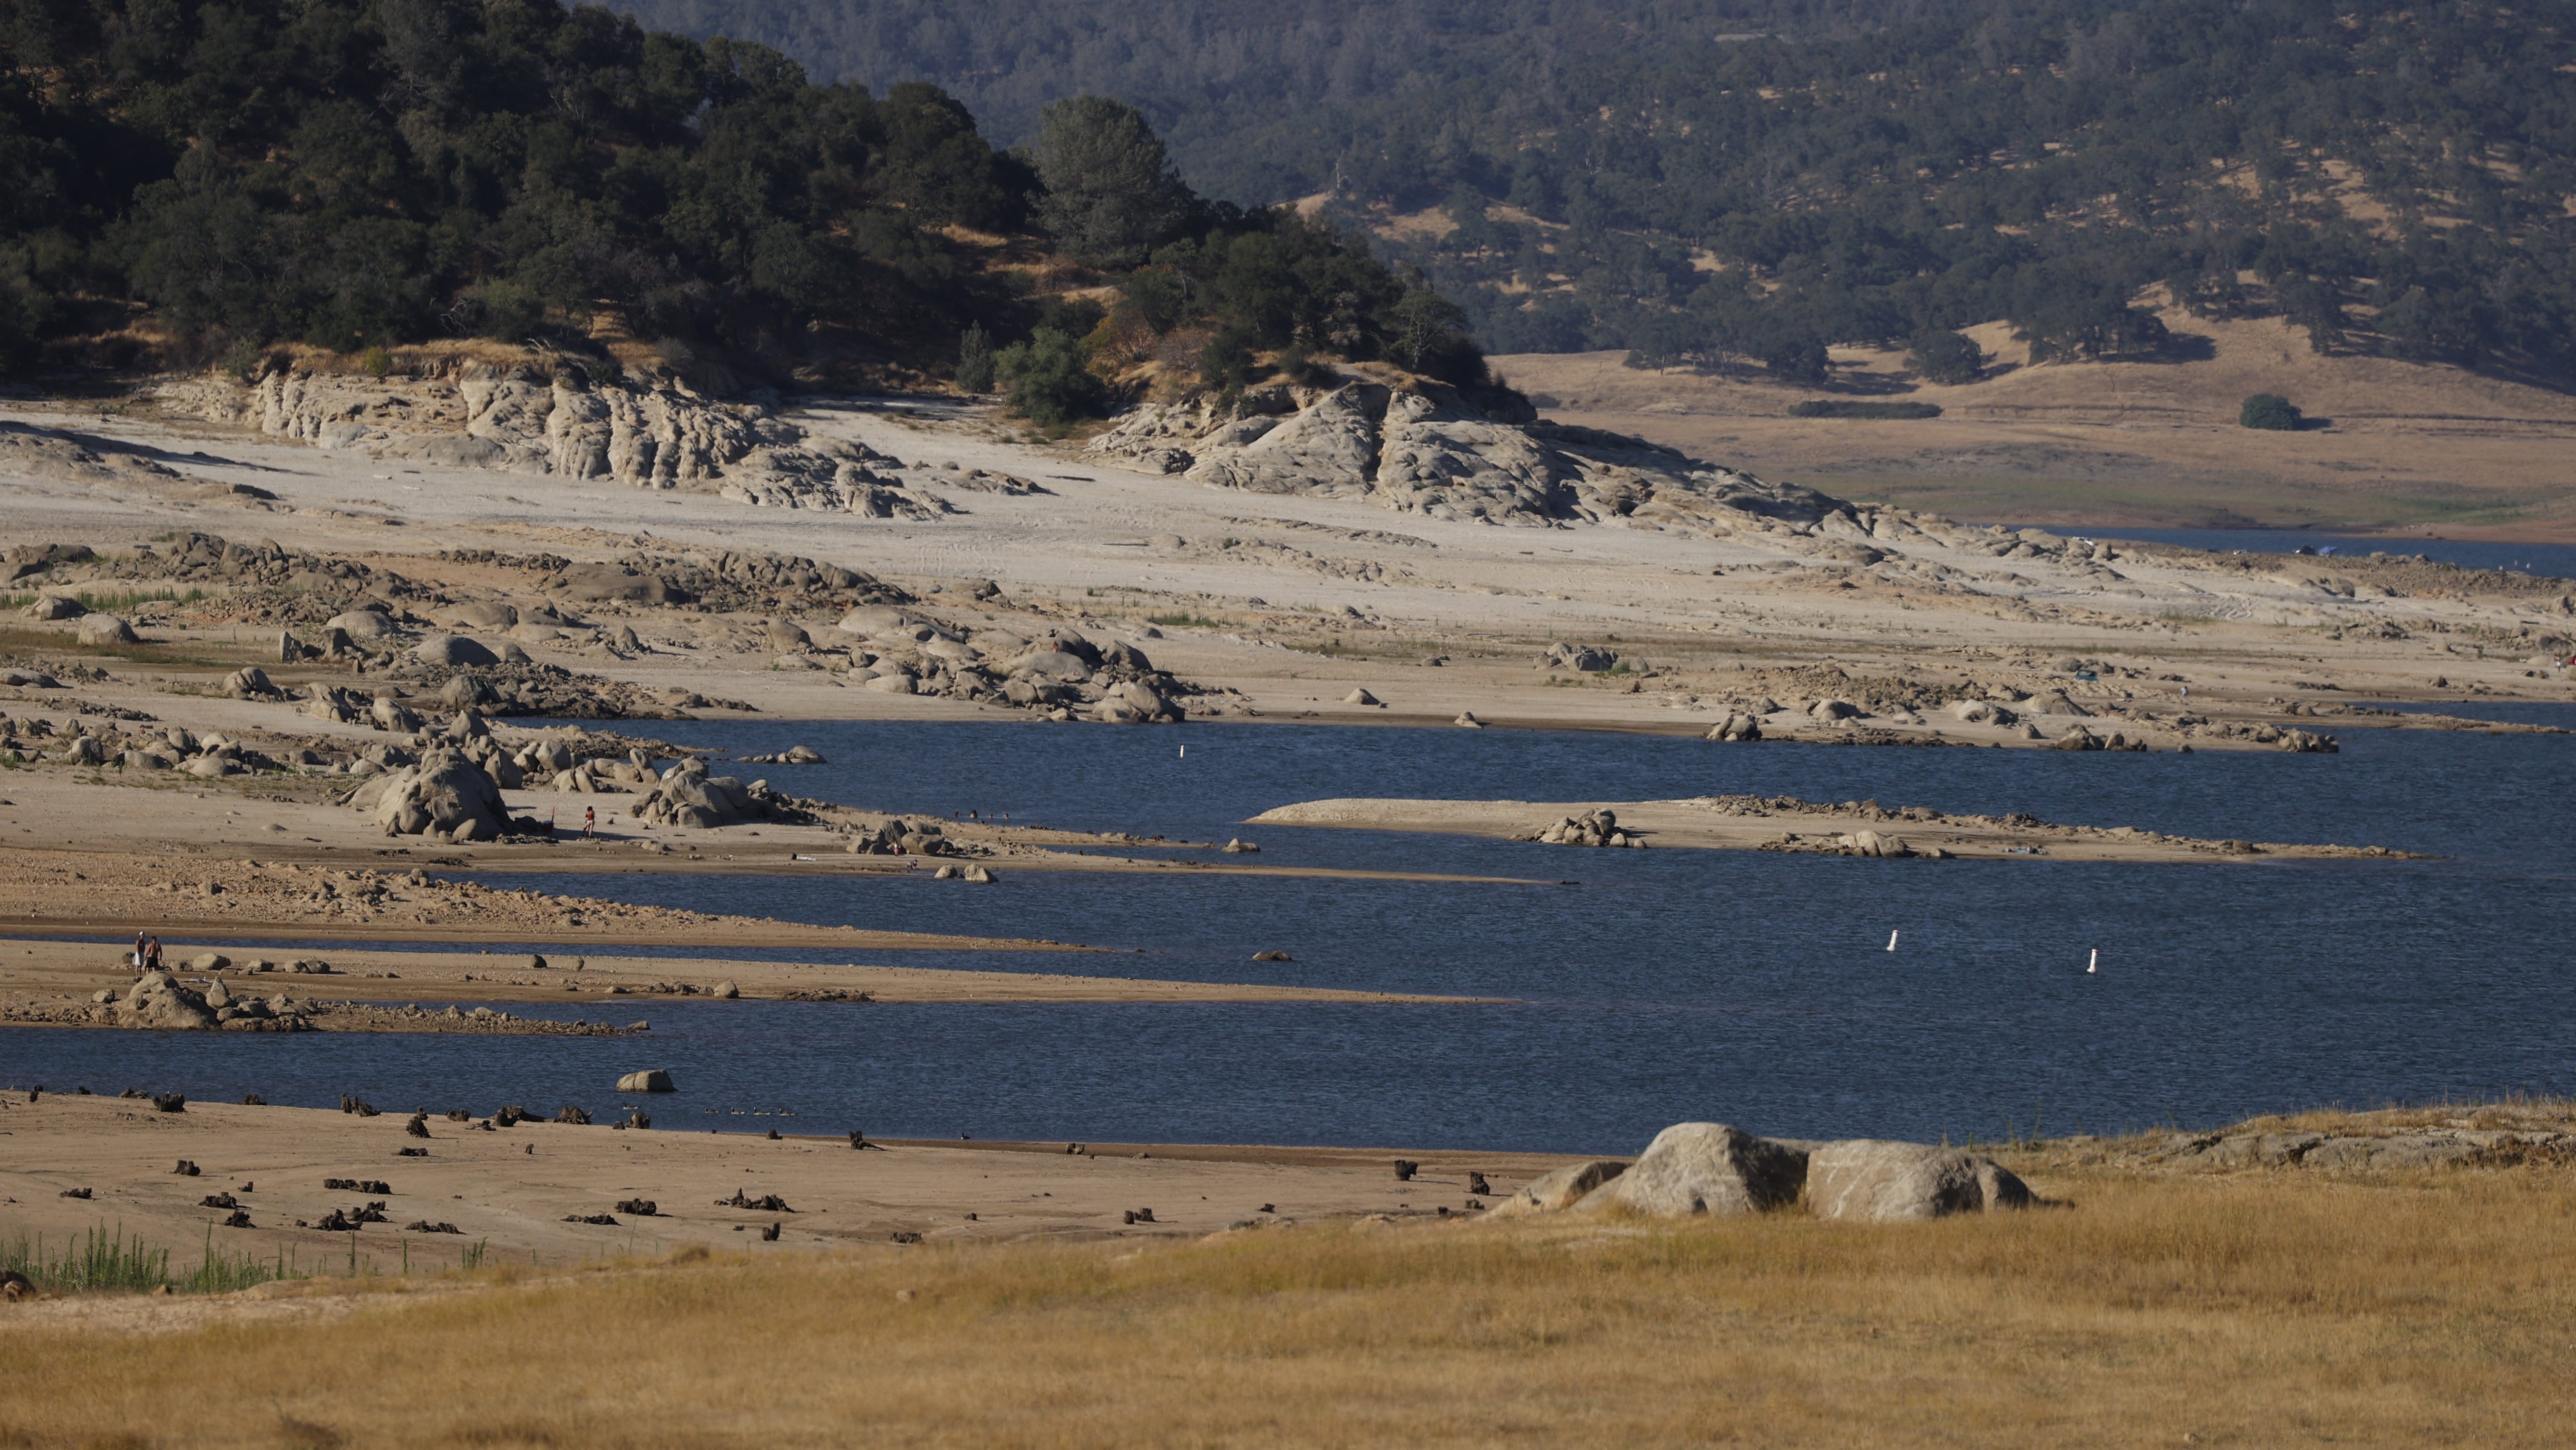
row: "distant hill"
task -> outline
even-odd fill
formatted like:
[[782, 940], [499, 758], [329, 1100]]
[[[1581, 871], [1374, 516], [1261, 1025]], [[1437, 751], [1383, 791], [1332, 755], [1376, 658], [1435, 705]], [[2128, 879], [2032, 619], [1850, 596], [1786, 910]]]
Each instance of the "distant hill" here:
[[474, 336], [527, 346], [566, 374], [609, 375], [635, 358], [721, 360], [706, 376], [807, 383], [961, 371], [972, 388], [1004, 390], [1033, 420], [1070, 424], [1151, 379], [1222, 389], [1252, 381], [1270, 353], [1303, 370], [1311, 353], [1390, 363], [1476, 391], [1486, 373], [1452, 306], [1342, 232], [1284, 209], [1252, 213], [1198, 196], [1173, 171], [1163, 143], [1132, 107], [1094, 98], [1051, 109], [1028, 154], [997, 152], [964, 107], [934, 86], [825, 84], [767, 45], [654, 31], [606, 9], [524, 0], [8, 0], [0, 6], [0, 368], [224, 362], [248, 376], [283, 342], [356, 355], [381, 371], [391, 345]]
[[1027, 136], [1041, 103], [1076, 90], [1120, 96], [1155, 120], [1195, 185], [1242, 202], [1318, 196], [1462, 303], [1484, 342], [1506, 352], [1631, 348], [1641, 364], [1759, 362], [1786, 379], [1822, 380], [1828, 344], [1904, 342], [2003, 318], [2045, 356], [2150, 356], [2169, 343], [2144, 294], [2160, 284], [2197, 316], [2290, 318], [2315, 350], [2445, 360], [2562, 382], [2576, 372], [2576, 113], [2570, 102], [2576, 6], [2363, 0], [1916, 0], [1874, 4], [1743, 0], [943, 0], [645, 0], [632, 8], [657, 25], [774, 43], [826, 76], [937, 81], [1007, 143]]

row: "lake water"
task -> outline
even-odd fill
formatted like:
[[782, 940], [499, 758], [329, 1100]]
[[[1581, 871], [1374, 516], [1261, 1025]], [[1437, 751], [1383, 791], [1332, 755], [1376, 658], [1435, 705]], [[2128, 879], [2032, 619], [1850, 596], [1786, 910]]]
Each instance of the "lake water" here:
[[2361, 558], [2377, 550], [2396, 556], [2422, 555], [2431, 560], [2474, 569], [2499, 569], [2576, 580], [2576, 545], [2434, 539], [2397, 536], [2344, 536], [2305, 530], [2269, 529], [2163, 529], [2108, 526], [2095, 530], [2051, 526], [2050, 531], [2063, 536], [2139, 541], [2221, 552], [2294, 553], [2304, 549], [2310, 553]]
[[[657, 726], [670, 739], [751, 754], [811, 743], [829, 766], [743, 768], [803, 793], [890, 809], [1009, 811], [1015, 822], [1260, 842], [1262, 864], [1318, 863], [1526, 878], [1537, 884], [1106, 876], [1010, 871], [993, 887], [885, 877], [533, 875], [508, 884], [834, 924], [1059, 938], [1122, 949], [1122, 957], [887, 955], [872, 960], [1514, 997], [1493, 1006], [636, 1004], [651, 1040], [150, 1034], [0, 1030], [0, 1080], [328, 1104], [348, 1090], [386, 1107], [609, 1105], [617, 1072], [669, 1065], [684, 1091], [650, 1105], [662, 1126], [769, 1127], [734, 1111], [795, 1111], [794, 1128], [985, 1138], [1240, 1141], [1631, 1151], [1667, 1122], [1709, 1117], [1776, 1134], [1990, 1137], [2013, 1131], [2215, 1123], [2252, 1111], [2576, 1088], [2576, 837], [2563, 823], [2576, 783], [2576, 743], [2564, 737], [2346, 731], [2340, 756], [2103, 754], [1750, 745], [1610, 734], [1221, 725], [1146, 730], [1006, 724], [804, 723]], [[1594, 851], [1421, 835], [1244, 827], [1243, 818], [1279, 803], [1344, 794], [1616, 800], [1722, 792], [1857, 799], [2244, 838], [2382, 844], [2446, 857], [2404, 863], [2118, 866], [2031, 861], [1883, 861], [1698, 851]], [[2523, 706], [2516, 717], [2576, 725], [2576, 709]], [[674, 952], [734, 951], [714, 941], [671, 943]]]

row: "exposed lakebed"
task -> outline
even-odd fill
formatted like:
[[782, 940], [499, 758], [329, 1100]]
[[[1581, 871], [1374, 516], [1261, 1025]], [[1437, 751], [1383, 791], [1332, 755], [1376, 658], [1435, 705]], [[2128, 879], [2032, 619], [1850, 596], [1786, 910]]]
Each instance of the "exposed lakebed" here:
[[[1717, 1118], [1780, 1134], [1930, 1137], [2219, 1121], [2247, 1111], [2576, 1087], [2576, 996], [2563, 945], [2576, 930], [2576, 836], [2562, 825], [2576, 761], [2567, 737], [2348, 730], [2341, 756], [2092, 754], [1739, 745], [1635, 735], [1203, 725], [1179, 729], [767, 722], [659, 726], [666, 738], [750, 754], [810, 743], [829, 765], [743, 768], [799, 793], [898, 810], [1009, 812], [1014, 822], [1262, 844], [1259, 861], [1522, 878], [1532, 884], [1010, 871], [993, 887], [895, 877], [575, 875], [493, 878], [499, 883], [834, 924], [1055, 938], [1123, 949], [1116, 957], [957, 956], [953, 964], [1511, 997], [1504, 1005], [881, 1005], [636, 1001], [650, 1039], [256, 1038], [33, 1030], [0, 1032], [0, 1080], [326, 1104], [351, 1091], [385, 1106], [607, 1105], [619, 1071], [668, 1065], [684, 1090], [650, 1105], [660, 1127], [769, 1126], [732, 1110], [794, 1110], [781, 1128], [980, 1138], [1245, 1141], [1624, 1150], [1675, 1119]], [[1452, 837], [1243, 827], [1260, 809], [1328, 795], [1643, 799], [1717, 793], [1789, 794], [2253, 839], [2380, 844], [2449, 859], [2328, 864], [2086, 865], [2033, 861], [1888, 861], [1700, 851], [1595, 851]], [[773, 956], [687, 941], [675, 953]]]

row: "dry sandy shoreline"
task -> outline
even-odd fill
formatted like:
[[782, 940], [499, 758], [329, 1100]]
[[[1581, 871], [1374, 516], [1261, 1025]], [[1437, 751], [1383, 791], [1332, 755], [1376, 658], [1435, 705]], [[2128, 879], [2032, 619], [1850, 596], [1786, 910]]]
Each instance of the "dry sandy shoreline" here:
[[[415, 951], [231, 951], [217, 970], [189, 966], [203, 941], [164, 940], [174, 974], [196, 986], [221, 978], [236, 995], [284, 993], [320, 1001], [595, 1006], [619, 1020], [668, 999], [905, 1003], [1181, 1002], [1196, 1003], [1477, 1003], [1496, 999], [1058, 972], [1020, 972], [728, 958]], [[122, 989], [135, 978], [120, 946], [0, 936], [0, 1024], [113, 1026], [101, 1013], [84, 1020], [36, 1019], [34, 1013], [87, 1012], [93, 993]], [[289, 970], [295, 960], [328, 962], [326, 976]], [[442, 1024], [428, 1022], [408, 1030], [439, 1031]]]
[[[1316, 800], [1278, 807], [1254, 817], [1250, 823], [1471, 835], [1501, 840], [1527, 840], [1556, 822], [1607, 809], [1617, 830], [1647, 847], [1732, 850], [1769, 850], [1819, 854], [1876, 854], [2149, 863], [2351, 859], [2413, 859], [2409, 854], [2376, 847], [2199, 839], [2142, 830], [2053, 824], [2030, 819], [1951, 815], [1922, 808], [1876, 808], [1873, 803], [1835, 805], [1780, 797], [1719, 796], [1672, 800], [1604, 802], [1350, 798]], [[1862, 831], [1895, 849], [1855, 841]]]
[[[452, 1102], [389, 1105], [375, 1118], [317, 1109], [190, 1102], [183, 1113], [159, 1113], [150, 1101], [47, 1091], [32, 1105], [23, 1091], [0, 1092], [0, 1227], [59, 1244], [105, 1222], [173, 1252], [179, 1267], [232, 1210], [201, 1206], [204, 1197], [230, 1193], [256, 1226], [213, 1231], [220, 1250], [268, 1260], [287, 1252], [310, 1264], [347, 1255], [353, 1235], [294, 1226], [381, 1200], [388, 1220], [355, 1233], [360, 1261], [392, 1273], [407, 1243], [416, 1269], [453, 1265], [464, 1244], [488, 1244], [494, 1256], [557, 1265], [620, 1252], [654, 1253], [697, 1241], [739, 1247], [778, 1223], [782, 1248], [886, 1244], [899, 1232], [934, 1240], [1201, 1235], [1259, 1215], [1297, 1219], [1469, 1212], [1468, 1173], [1481, 1172], [1498, 1195], [1571, 1159], [1568, 1155], [1248, 1146], [889, 1141], [884, 1152], [852, 1150], [844, 1135], [861, 1123], [813, 1123], [680, 1094], [619, 1097], [605, 1081], [584, 1105], [600, 1121], [590, 1127], [535, 1121], [492, 1131], [439, 1116], [449, 1107], [470, 1108], [478, 1122], [499, 1108], [462, 1089]], [[631, 1132], [605, 1125], [617, 1105], [646, 1110], [655, 1127]], [[385, 1181], [389, 1195], [324, 1189], [325, 1178]], [[406, 1135], [403, 1113], [418, 1105], [432, 1113], [426, 1142]], [[777, 1194], [793, 1212], [719, 1205], [739, 1192], [754, 1201]], [[406, 1222], [454, 1223], [460, 1234], [403, 1232]], [[1394, 1176], [1397, 1156], [1421, 1165], [1411, 1182]], [[616, 1208], [638, 1197], [657, 1205], [650, 1217]], [[606, 1212], [614, 1226], [564, 1222]], [[635, 1044], [636, 1067], [650, 1066], [650, 1044]], [[183, 1158], [200, 1166], [196, 1177], [171, 1172]], [[401, 1147], [427, 1147], [426, 1158], [397, 1158]], [[561, 1105], [526, 1104], [547, 1119]], [[1150, 1224], [1122, 1219], [1150, 1208]], [[788, 1137], [756, 1136], [772, 1124]]]

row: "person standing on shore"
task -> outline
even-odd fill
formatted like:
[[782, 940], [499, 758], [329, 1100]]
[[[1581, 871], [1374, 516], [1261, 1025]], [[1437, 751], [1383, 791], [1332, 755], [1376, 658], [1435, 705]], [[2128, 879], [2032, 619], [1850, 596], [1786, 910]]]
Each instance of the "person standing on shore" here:
[[162, 946], [156, 935], [147, 940], [142, 956], [142, 968], [146, 973], [159, 971], [161, 967]]
[[131, 957], [131, 966], [138, 974], [144, 969], [146, 933], [138, 929]]
[[595, 808], [585, 807], [584, 817], [583, 837], [590, 840], [593, 836], [596, 819]]

